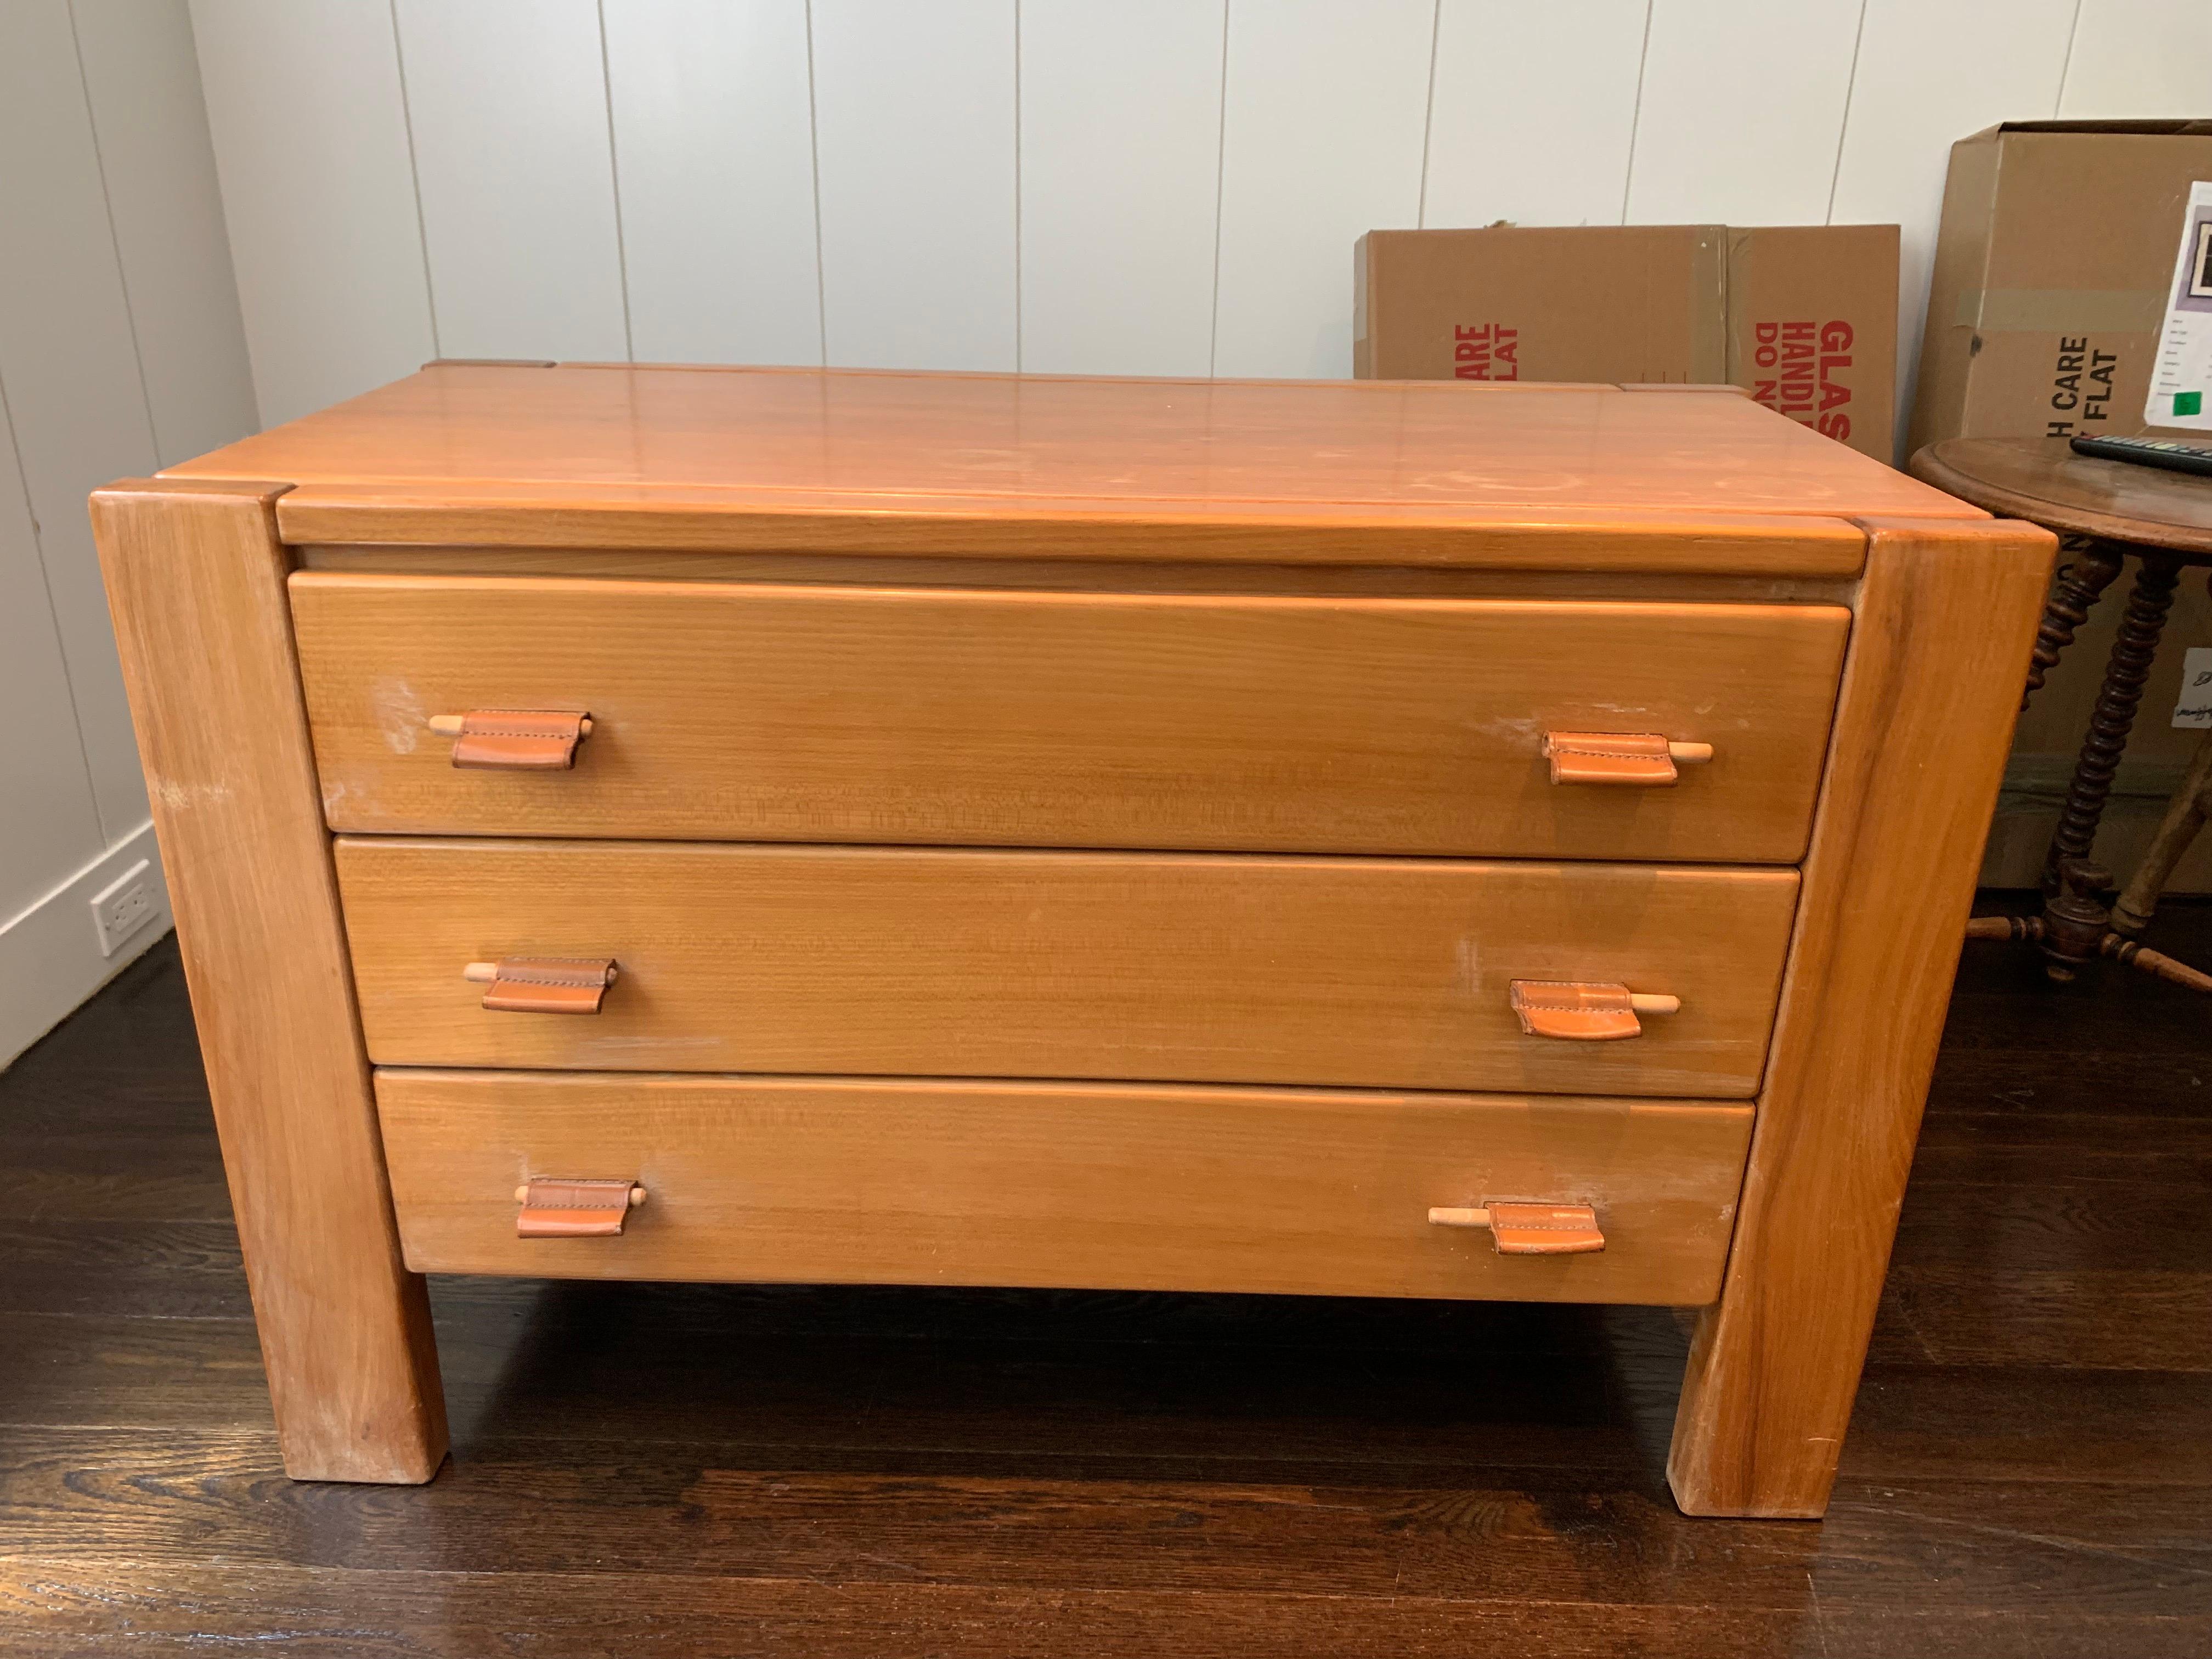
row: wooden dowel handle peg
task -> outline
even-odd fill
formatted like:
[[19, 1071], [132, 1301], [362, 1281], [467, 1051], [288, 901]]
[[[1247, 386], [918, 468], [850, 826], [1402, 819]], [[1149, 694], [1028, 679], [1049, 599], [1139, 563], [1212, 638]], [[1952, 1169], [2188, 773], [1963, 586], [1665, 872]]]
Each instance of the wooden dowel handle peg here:
[[[459, 714], [441, 714], [429, 717], [427, 722], [427, 728], [435, 735], [449, 738], [462, 736], [465, 716]], [[579, 721], [580, 735], [590, 736], [594, 722], [586, 715]]]
[[1427, 1217], [1429, 1224], [1445, 1226], [1487, 1229], [1490, 1224], [1490, 1212], [1486, 1208], [1478, 1206], [1466, 1207], [1437, 1206], [1428, 1209]]
[[[499, 964], [490, 962], [472, 962], [465, 964], [462, 971], [462, 978], [468, 982], [489, 984], [494, 982], [499, 976]], [[605, 970], [605, 984], [611, 986], [619, 976], [618, 966], [611, 964]]]

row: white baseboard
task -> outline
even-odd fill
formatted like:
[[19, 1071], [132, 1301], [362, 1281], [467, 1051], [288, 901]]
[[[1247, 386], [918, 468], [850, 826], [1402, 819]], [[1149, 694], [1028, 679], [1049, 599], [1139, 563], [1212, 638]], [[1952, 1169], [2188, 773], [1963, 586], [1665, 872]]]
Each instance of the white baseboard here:
[[[5, 1067], [113, 976], [170, 931], [169, 901], [151, 822], [142, 826], [20, 915], [0, 924], [0, 1070]], [[147, 879], [155, 889], [155, 908], [149, 921], [120, 943], [112, 956], [103, 956], [91, 906], [92, 899], [141, 860], [148, 862]]]

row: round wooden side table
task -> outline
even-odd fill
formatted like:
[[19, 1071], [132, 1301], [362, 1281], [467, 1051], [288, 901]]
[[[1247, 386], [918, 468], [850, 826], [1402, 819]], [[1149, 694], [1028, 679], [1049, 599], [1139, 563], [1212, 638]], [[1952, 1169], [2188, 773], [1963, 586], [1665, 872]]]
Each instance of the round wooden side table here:
[[2092, 845], [2142, 695], [2156, 647], [2184, 568], [2212, 566], [2212, 478], [2076, 455], [2063, 439], [1954, 439], [1924, 447], [1911, 458], [1909, 471], [1927, 483], [1998, 515], [2030, 520], [2060, 534], [2061, 566], [2039, 631], [2021, 705], [2025, 708], [2094, 605], [2132, 556], [2139, 564], [2047, 859], [2043, 915], [2028, 918], [1978, 918], [1967, 937], [2032, 940], [2040, 946], [2051, 977], [2063, 981], [2099, 956], [2107, 956], [2179, 983], [2212, 992], [2212, 977], [2136, 944], [2164, 884], [2212, 808], [2212, 732], [2208, 732], [2143, 862], [2115, 907], [2103, 902], [2112, 878], [2090, 858]]

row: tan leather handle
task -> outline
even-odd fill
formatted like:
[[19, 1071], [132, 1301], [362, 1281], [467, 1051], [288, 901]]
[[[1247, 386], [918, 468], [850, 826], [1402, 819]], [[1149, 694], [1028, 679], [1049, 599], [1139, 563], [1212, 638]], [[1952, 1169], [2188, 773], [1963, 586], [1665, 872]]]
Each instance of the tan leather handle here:
[[1553, 784], [1593, 784], [1637, 787], [1665, 787], [1676, 782], [1680, 765], [1709, 763], [1714, 753], [1711, 744], [1670, 740], [1658, 734], [1636, 733], [1547, 732], [1542, 751], [1549, 762]]
[[482, 710], [429, 717], [427, 727], [434, 734], [453, 738], [452, 765], [463, 769], [566, 770], [574, 767], [577, 745], [592, 731], [592, 721], [587, 714], [566, 711]]
[[517, 1236], [523, 1237], [612, 1237], [621, 1235], [629, 1211], [646, 1202], [645, 1187], [629, 1179], [532, 1177], [515, 1191], [518, 1206]]
[[1430, 1208], [1427, 1214], [1430, 1224], [1454, 1227], [1489, 1229], [1498, 1254], [1550, 1255], [1593, 1253], [1604, 1249], [1606, 1242], [1592, 1206], [1492, 1200], [1479, 1206]]
[[1515, 980], [1509, 986], [1509, 1000], [1524, 1034], [1566, 1041], [1603, 1041], [1632, 1038], [1642, 1035], [1641, 1016], [1670, 1015], [1680, 1012], [1680, 999], [1671, 994], [1632, 993], [1623, 984], [1571, 981], [1535, 981]]
[[482, 1005], [488, 1011], [580, 1014], [599, 1013], [606, 991], [618, 978], [618, 966], [611, 958], [504, 957], [495, 962], [472, 962], [465, 965], [461, 975], [466, 981], [488, 985]]

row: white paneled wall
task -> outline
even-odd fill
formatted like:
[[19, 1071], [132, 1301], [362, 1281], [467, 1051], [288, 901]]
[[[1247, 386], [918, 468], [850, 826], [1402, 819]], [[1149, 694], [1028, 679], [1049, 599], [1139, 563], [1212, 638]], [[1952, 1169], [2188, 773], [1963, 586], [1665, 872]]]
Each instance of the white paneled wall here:
[[191, 7], [191, 20], [261, 420], [270, 425], [289, 420], [409, 372], [436, 353], [392, 11], [384, 0], [225, 0]]
[[1225, 376], [1346, 377], [1351, 371], [1351, 247], [1357, 236], [1373, 227], [1413, 224], [1418, 218], [1436, 18], [1436, 0], [1231, 0], [1226, 40], [1212, 373]]
[[2001, 118], [2212, 114], [2212, 4], [2204, 0], [191, 0], [261, 410], [285, 418], [398, 374], [433, 354], [1273, 376], [1349, 373], [1351, 241], [1364, 229], [1425, 224], [1899, 222], [1903, 230], [1907, 396], [1949, 143]]
[[2112, 118], [2179, 113], [2204, 116], [2212, 94], [2212, 7], [2198, 0], [2081, 0], [2080, 19], [2057, 112], [2064, 118]]
[[811, 21], [825, 362], [833, 365], [1012, 370], [1019, 363], [1017, 120], [1017, 10], [1012, 0], [811, 0]]
[[638, 360], [814, 364], [822, 362], [821, 283], [816, 227], [811, 78], [805, 0], [626, 0], [605, 12], [609, 99], [618, 171], [632, 348]]
[[67, 666], [47, 590], [36, 530], [18, 470], [11, 464], [0, 470], [0, 706], [9, 712], [0, 729], [0, 764], [5, 767], [5, 787], [0, 787], [0, 921], [11, 921], [36, 904], [82, 862], [88, 848], [98, 851], [106, 846], [75, 720]]
[[443, 356], [619, 360], [630, 356], [603, 52], [596, 0], [395, 0], [406, 112], [435, 332]]
[[239, 306], [185, 0], [13, 0], [0, 10], [0, 1064], [3, 1064], [165, 930], [165, 914], [110, 957], [100, 952], [88, 899], [143, 859], [157, 896], [161, 879], [84, 501], [89, 489], [118, 476], [139, 475], [252, 430], [256, 424]]
[[258, 423], [230, 252], [227, 242], [188, 12], [182, 0], [71, 0], [85, 82], [157, 457], [164, 466], [188, 459], [254, 429]]
[[1825, 222], [1853, 80], [1864, 0], [1652, 0], [1625, 214], [1630, 223], [1800, 224]]
[[1020, 8], [1020, 192], [1021, 362], [1033, 373], [1206, 375], [1212, 363], [1225, 0], [1132, 0], [1103, 9], [1092, 0], [1030, 0]]
[[1953, 138], [2033, 111], [2039, 116], [2057, 107], [2079, 0], [1956, 0], [1932, 8], [1923, 0], [1867, 0], [1850, 119], [1844, 131], [1828, 215], [1831, 222], [1897, 222], [1901, 227], [1899, 386], [1908, 392], [1915, 383], [1942, 194], [1943, 168], [1925, 165], [1929, 155], [1946, 155]]
[[148, 474], [156, 465], [151, 417], [139, 365], [69, 5], [63, 0], [32, 0], [8, 10], [13, 50], [0, 52], [0, 153], [11, 159], [0, 178], [0, 380], [10, 403], [15, 453], [41, 544], [46, 588], [70, 673], [74, 711], [102, 829], [111, 836], [146, 818], [146, 803], [84, 502], [88, 490], [117, 474]]
[[1650, 10], [1649, 0], [1560, 0], [1560, 3], [1505, 6], [1491, 0], [1442, 0], [1437, 16], [1420, 223], [1435, 226], [1483, 226], [1504, 220], [1537, 226], [1620, 223], [1624, 210]]

